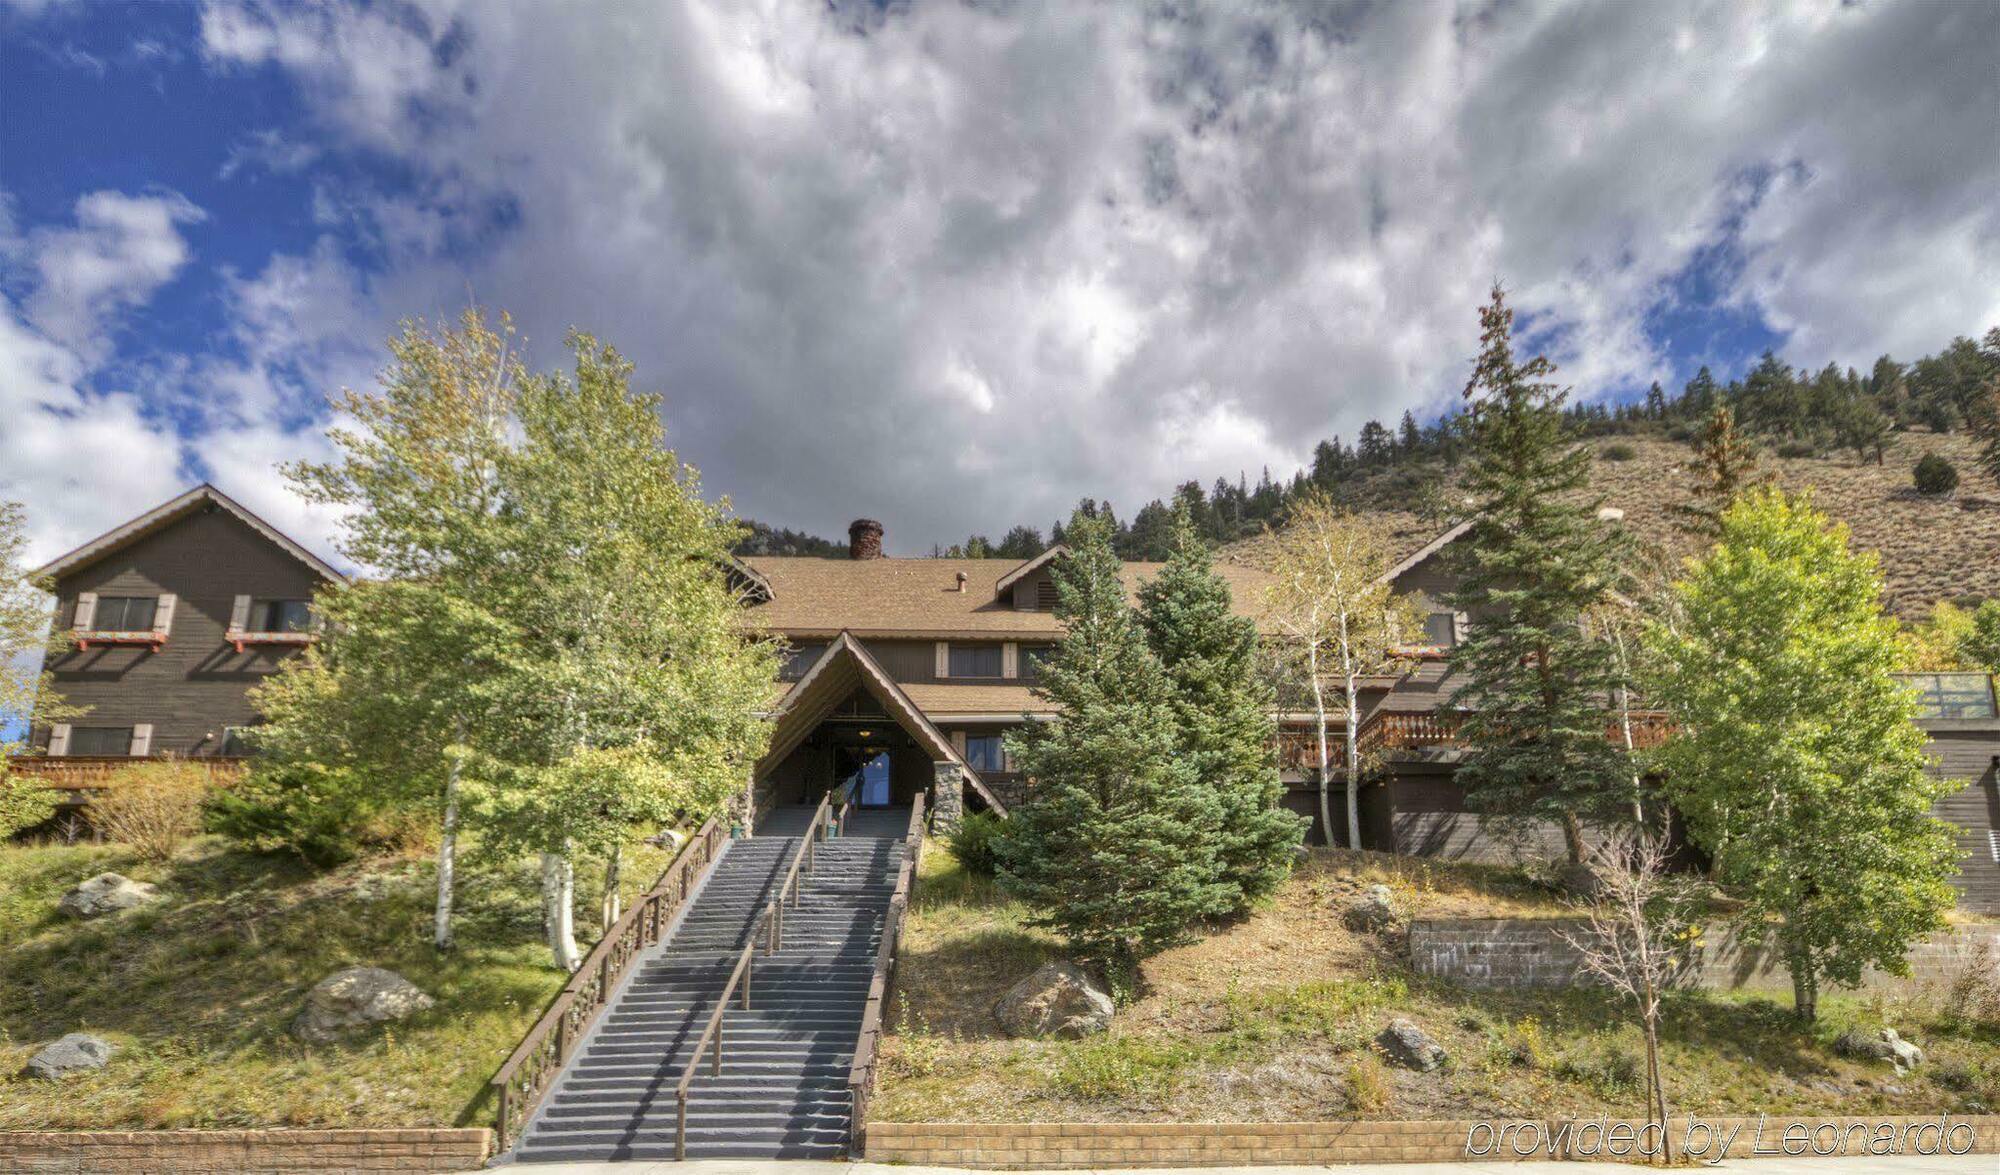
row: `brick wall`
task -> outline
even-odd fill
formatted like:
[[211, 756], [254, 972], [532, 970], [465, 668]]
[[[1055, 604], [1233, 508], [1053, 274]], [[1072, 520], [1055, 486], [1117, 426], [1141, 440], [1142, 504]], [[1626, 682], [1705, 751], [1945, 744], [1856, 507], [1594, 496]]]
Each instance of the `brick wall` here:
[[[869, 1123], [866, 1136], [866, 1160], [986, 1168], [1086, 1168], [1298, 1164], [1435, 1162], [1564, 1158], [1631, 1162], [1633, 1150], [1620, 1131], [1639, 1132], [1643, 1123], [1613, 1120], [1483, 1122], [1463, 1121], [1366, 1121], [1197, 1124], [1127, 1123]], [[1814, 1139], [1831, 1154], [1868, 1155], [1886, 1126], [1891, 1147], [1902, 1141], [1905, 1153], [2000, 1154], [2000, 1116], [1948, 1118], [1796, 1119], [1773, 1117], [1761, 1124], [1756, 1118], [1705, 1118], [1698, 1134], [1683, 1119], [1674, 1120], [1668, 1134], [1677, 1157], [1692, 1137], [1705, 1157], [1751, 1158], [1786, 1154], [1813, 1155]], [[1785, 1131], [1799, 1130], [1788, 1144]]]
[[358, 1129], [354, 1130], [315, 1130], [0, 1132], [0, 1173], [127, 1172], [167, 1175], [271, 1173], [317, 1171], [364, 1172], [439, 1172], [477, 1169], [488, 1159], [491, 1132], [484, 1129]]
[[[1442, 919], [1413, 921], [1408, 932], [1410, 965], [1417, 973], [1479, 988], [1514, 989], [1569, 986], [1578, 979], [1577, 954], [1561, 936], [1565, 929], [1576, 934], [1581, 924], [1563, 919]], [[1685, 984], [1717, 990], [1789, 989], [1791, 979], [1771, 947], [1747, 945], [1732, 929], [1710, 927], [1685, 975]], [[1872, 970], [1864, 974], [1863, 987], [1878, 988], [1907, 983], [1949, 983], [1969, 966], [2000, 964], [2000, 927], [1978, 926], [1950, 929], [1915, 943], [1907, 956], [1911, 974], [1906, 978]]]

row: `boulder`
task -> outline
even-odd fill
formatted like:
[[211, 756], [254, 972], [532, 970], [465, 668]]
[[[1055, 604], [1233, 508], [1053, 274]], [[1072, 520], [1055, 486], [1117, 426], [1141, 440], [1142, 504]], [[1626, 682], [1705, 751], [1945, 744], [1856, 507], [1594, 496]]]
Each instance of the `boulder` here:
[[1395, 924], [1401, 919], [1391, 890], [1387, 885], [1377, 884], [1368, 887], [1364, 894], [1356, 899], [1348, 906], [1344, 920], [1351, 929], [1362, 931], [1379, 931]]
[[77, 1073], [103, 1069], [115, 1047], [100, 1037], [83, 1033], [70, 1033], [41, 1049], [27, 1063], [26, 1074], [46, 1080], [57, 1080]]
[[373, 967], [349, 967], [324, 978], [307, 993], [304, 1007], [292, 1025], [293, 1034], [308, 1041], [325, 1042], [345, 1029], [382, 1022], [400, 1020], [434, 1005], [434, 1000], [394, 971]]
[[1926, 1056], [1919, 1047], [1901, 1037], [1895, 1029], [1884, 1027], [1873, 1037], [1858, 1029], [1848, 1031], [1835, 1041], [1835, 1052], [1851, 1058], [1890, 1061], [1898, 1074], [1906, 1073], [1923, 1063]]
[[1391, 1062], [1421, 1072], [1433, 1071], [1449, 1057], [1447, 1051], [1417, 1025], [1408, 1019], [1399, 1017], [1391, 1021], [1376, 1038], [1375, 1044]]
[[1101, 1032], [1109, 1027], [1115, 1010], [1112, 999], [1080, 968], [1069, 962], [1048, 962], [1010, 988], [995, 1005], [994, 1014], [1001, 1027], [1011, 1036], [1075, 1039]]
[[156, 888], [152, 884], [136, 882], [116, 873], [104, 873], [83, 882], [63, 895], [59, 901], [59, 911], [72, 917], [84, 919], [143, 906], [157, 899]]

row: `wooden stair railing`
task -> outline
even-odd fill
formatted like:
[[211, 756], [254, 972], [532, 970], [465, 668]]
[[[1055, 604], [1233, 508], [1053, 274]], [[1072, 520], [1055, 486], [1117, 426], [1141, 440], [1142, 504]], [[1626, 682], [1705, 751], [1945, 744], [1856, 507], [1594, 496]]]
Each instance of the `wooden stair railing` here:
[[[755, 954], [761, 931], [765, 935], [765, 954], [774, 955], [782, 948], [783, 916], [788, 897], [795, 908], [799, 902], [799, 879], [802, 873], [810, 876], [816, 843], [834, 824], [831, 805], [836, 792], [831, 789], [823, 796], [814, 811], [800, 845], [775, 896], [751, 924], [746, 941], [685, 1066], [685, 1071], [676, 1088], [677, 1117], [675, 1159], [686, 1160], [687, 1109], [691, 1084], [699, 1072], [701, 1056], [713, 1046], [710, 1075], [721, 1076], [724, 1049], [723, 1016], [740, 985], [742, 1008], [750, 1009]], [[851, 804], [851, 793], [841, 809], [843, 819]]]
[[858, 1159], [863, 1151], [868, 1105], [876, 1075], [878, 1050], [901, 930], [913, 887], [925, 837], [923, 793], [915, 797], [906, 838], [906, 851], [885, 920], [849, 1077], [851, 1115], [849, 1159]]
[[717, 817], [710, 817], [679, 851], [651, 888], [603, 935], [575, 973], [489, 1082], [496, 1095], [496, 1129], [499, 1154], [509, 1150], [569, 1059], [571, 1052], [606, 1006], [630, 965], [644, 950], [658, 943], [693, 891], [716, 861], [728, 831]]

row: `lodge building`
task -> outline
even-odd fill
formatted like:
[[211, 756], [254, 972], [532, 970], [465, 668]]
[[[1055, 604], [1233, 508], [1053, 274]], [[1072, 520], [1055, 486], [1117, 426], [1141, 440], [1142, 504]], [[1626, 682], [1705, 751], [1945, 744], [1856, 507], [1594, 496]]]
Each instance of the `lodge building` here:
[[[1035, 689], [1039, 663], [1061, 636], [1052, 575], [1059, 546], [1030, 559], [894, 558], [883, 554], [883, 526], [866, 518], [851, 525], [848, 559], [746, 556], [728, 567], [750, 628], [782, 636], [788, 646], [770, 747], [753, 768], [750, 788], [759, 809], [812, 801], [851, 780], [863, 805], [906, 805], [921, 791], [947, 814], [969, 807], [1006, 813], [1028, 786], [1005, 750], [1006, 731], [1050, 715]], [[55, 623], [70, 634], [70, 647], [49, 663], [56, 691], [87, 713], [63, 722], [35, 722], [27, 769], [84, 784], [110, 766], [151, 755], [231, 760], [243, 753], [237, 733], [257, 720], [247, 692], [313, 638], [309, 601], [346, 581], [341, 572], [215, 488], [203, 484], [39, 569], [56, 591]], [[1425, 616], [1425, 645], [1409, 650], [1408, 671], [1368, 681], [1362, 701], [1361, 737], [1384, 763], [1362, 790], [1362, 848], [1478, 861], [1560, 853], [1560, 836], [1551, 826], [1526, 842], [1496, 836], [1467, 807], [1453, 776], [1464, 750], [1454, 742], [1454, 684], [1445, 656], [1474, 619], [1443, 605], [1453, 586], [1451, 547], [1469, 529], [1463, 524], [1438, 534], [1405, 536], [1400, 559], [1384, 578]], [[2000, 912], [2000, 727], [1992, 677], [1976, 674], [1914, 674], [1937, 773], [1964, 783], [1936, 809], [1961, 829], [1962, 889], [1968, 907]], [[1283, 714], [1280, 753], [1286, 806], [1318, 822], [1307, 715]], [[1263, 604], [1273, 578], [1255, 567], [1218, 563], [1236, 609], [1270, 637]], [[1132, 562], [1122, 572], [1129, 592], [1160, 571], [1161, 564]]]

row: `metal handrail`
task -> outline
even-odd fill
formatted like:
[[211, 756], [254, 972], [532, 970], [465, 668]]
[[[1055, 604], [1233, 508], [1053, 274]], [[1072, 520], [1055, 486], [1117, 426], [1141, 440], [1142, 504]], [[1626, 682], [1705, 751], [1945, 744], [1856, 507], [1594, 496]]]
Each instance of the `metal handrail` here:
[[775, 896], [751, 924], [747, 940], [705, 1026], [687, 1060], [682, 1078], [676, 1087], [677, 1121], [675, 1148], [676, 1161], [686, 1159], [686, 1125], [689, 1090], [704, 1052], [713, 1043], [711, 1076], [721, 1076], [724, 1044], [721, 1020], [740, 981], [742, 985], [742, 1007], [750, 1009], [750, 988], [753, 972], [752, 961], [760, 931], [766, 930], [766, 954], [774, 955], [782, 948], [783, 912], [788, 892], [795, 906], [799, 895], [798, 881], [803, 867], [809, 876], [814, 845], [829, 824], [831, 802], [835, 793], [829, 790], [816, 806], [800, 845]]
[[496, 1092], [496, 1132], [499, 1152], [510, 1149], [517, 1131], [535, 1111], [575, 1046], [609, 1001], [611, 993], [638, 954], [657, 942], [699, 881], [699, 874], [714, 865], [725, 830], [718, 817], [710, 817], [679, 851], [646, 894], [606, 931], [574, 974], [488, 1083]]
[[849, 1157], [858, 1157], [864, 1140], [866, 1116], [876, 1070], [876, 1059], [902, 925], [912, 892], [924, 842], [924, 796], [920, 793], [915, 799], [906, 836], [906, 852], [884, 924], [849, 1077], [851, 1105]]

